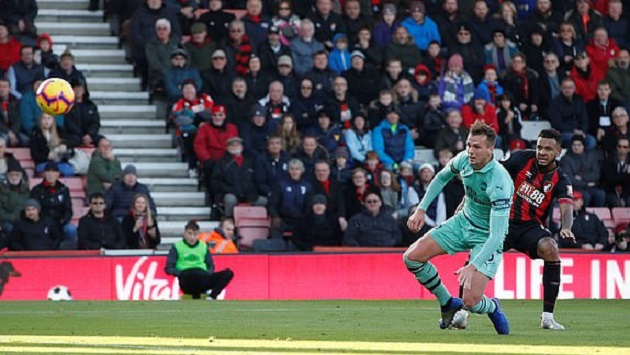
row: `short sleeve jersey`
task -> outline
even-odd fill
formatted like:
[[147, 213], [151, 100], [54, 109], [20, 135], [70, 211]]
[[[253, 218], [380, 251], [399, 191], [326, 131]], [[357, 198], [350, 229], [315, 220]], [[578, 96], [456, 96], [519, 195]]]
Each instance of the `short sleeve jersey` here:
[[551, 171], [546, 173], [540, 172], [536, 159], [536, 152], [533, 150], [524, 150], [515, 152], [506, 160], [501, 163], [507, 170], [514, 181], [514, 198], [509, 220], [523, 221], [535, 221], [542, 225], [548, 216], [553, 200], [557, 199], [559, 203], [572, 203], [573, 199], [573, 193], [572, 186], [569, 179], [562, 172], [561, 168], [557, 167]]

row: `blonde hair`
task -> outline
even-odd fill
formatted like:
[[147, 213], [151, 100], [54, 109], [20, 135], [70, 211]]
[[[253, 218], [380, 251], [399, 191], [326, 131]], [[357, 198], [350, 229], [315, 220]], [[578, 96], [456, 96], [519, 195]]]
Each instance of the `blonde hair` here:
[[[301, 144], [300, 136], [297, 130], [297, 122], [295, 118], [292, 114], [284, 114], [281, 119], [279, 124], [277, 128], [276, 134], [281, 137], [282, 143], [282, 148], [287, 152], [292, 152], [296, 150]], [[291, 119], [293, 123], [293, 126], [290, 132], [286, 132], [284, 129], [284, 124], [287, 119]]]
[[[40, 117], [39, 123], [39, 127], [47, 141], [48, 148], [53, 149], [63, 143], [58, 133], [56, 119], [52, 116], [43, 113]], [[52, 125], [48, 131], [43, 126], [43, 121], [46, 116], [52, 117]]]
[[131, 207], [130, 205], [131, 210], [135, 211], [135, 205], [136, 201], [140, 198], [144, 199], [146, 203], [146, 211], [142, 211], [144, 212], [147, 219], [147, 224], [155, 224], [154, 221], [150, 204], [150, 201], [147, 195], [143, 193], [136, 193], [133, 197], [131, 203]]

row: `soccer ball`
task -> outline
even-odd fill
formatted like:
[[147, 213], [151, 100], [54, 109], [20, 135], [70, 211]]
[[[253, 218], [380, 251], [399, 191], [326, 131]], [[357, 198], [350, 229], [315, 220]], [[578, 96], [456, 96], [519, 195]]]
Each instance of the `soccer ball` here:
[[458, 329], [462, 330], [467, 328], [468, 323], [469, 313], [467, 310], [461, 309], [454, 315], [451, 324], [451, 328], [454, 329]]
[[75, 101], [75, 94], [70, 84], [65, 80], [58, 78], [50, 78], [41, 83], [36, 92], [36, 101], [44, 113], [54, 116], [67, 114], [73, 108]]
[[65, 286], [61, 285], [56, 285], [58, 286], [53, 286], [49, 291], [47, 295], [47, 299], [53, 301], [71, 301], [72, 299], [71, 293], [69, 289]]

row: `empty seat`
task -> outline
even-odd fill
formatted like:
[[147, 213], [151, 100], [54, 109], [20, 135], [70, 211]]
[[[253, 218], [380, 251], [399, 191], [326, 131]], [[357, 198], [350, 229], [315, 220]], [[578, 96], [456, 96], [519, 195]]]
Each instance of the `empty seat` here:
[[7, 148], [6, 151], [12, 153], [15, 158], [20, 161], [32, 160], [29, 148]]
[[630, 222], [630, 207], [617, 207], [612, 209], [612, 218], [617, 226], [623, 223], [627, 223]]
[[436, 165], [437, 161], [435, 158], [433, 149], [430, 149], [416, 148], [414, 152], [414, 162], [419, 164], [428, 163], [435, 165]]
[[267, 211], [265, 207], [255, 206], [236, 206], [234, 209], [234, 219], [239, 237], [239, 248], [244, 249], [251, 249], [255, 240], [268, 238], [270, 230], [271, 222], [267, 214]]
[[603, 221], [606, 220], [612, 220], [612, 217], [610, 209], [605, 207], [594, 207], [592, 208], [586, 208], [587, 211], [596, 215], [599, 219]]
[[527, 141], [536, 141], [541, 130], [551, 128], [551, 125], [549, 121], [523, 121], [521, 131], [521, 138]]

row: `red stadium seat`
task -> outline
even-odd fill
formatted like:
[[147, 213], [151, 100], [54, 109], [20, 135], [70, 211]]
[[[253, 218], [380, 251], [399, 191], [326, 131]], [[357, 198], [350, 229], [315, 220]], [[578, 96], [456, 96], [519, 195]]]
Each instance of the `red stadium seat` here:
[[235, 225], [237, 229], [239, 237], [239, 248], [248, 249], [250, 250], [255, 240], [268, 238], [271, 222], [267, 214], [267, 211], [265, 207], [252, 206], [236, 206], [234, 209], [234, 217]]
[[29, 148], [7, 148], [6, 151], [12, 153], [15, 158], [20, 161], [28, 160], [32, 160]]
[[608, 220], [613, 220], [610, 209], [605, 207], [594, 207], [592, 208], [586, 208], [587, 211], [596, 215], [599, 219], [603, 221]]
[[617, 207], [612, 209], [612, 218], [617, 226], [623, 223], [627, 223], [630, 222], [630, 207]]
[[560, 221], [560, 215], [561, 217], [560, 211], [561, 210], [557, 207], [553, 209], [552, 214], [552, 220], [557, 223], [558, 222]]

